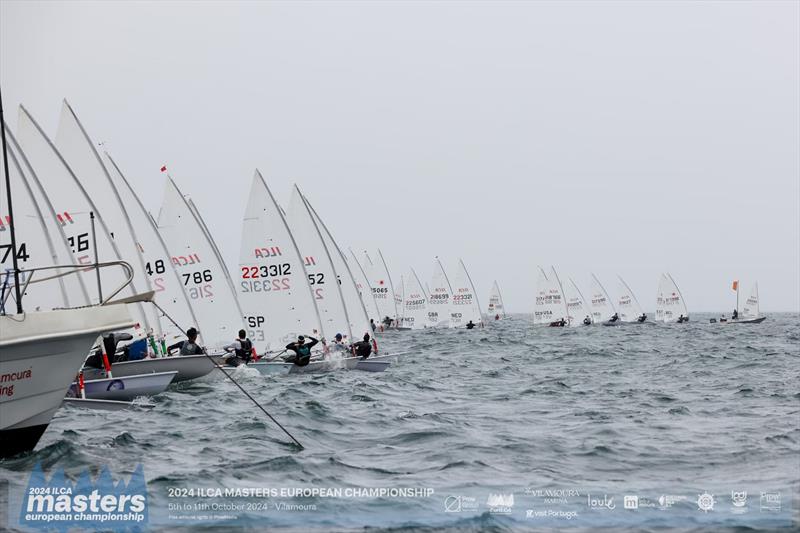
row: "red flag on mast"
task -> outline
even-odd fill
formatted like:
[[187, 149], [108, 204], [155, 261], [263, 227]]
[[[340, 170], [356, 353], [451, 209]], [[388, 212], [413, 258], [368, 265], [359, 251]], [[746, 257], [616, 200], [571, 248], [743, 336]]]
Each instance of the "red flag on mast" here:
[[732, 290], [734, 290], [734, 291], [738, 290], [738, 280], [734, 280], [732, 286]]
[[163, 166], [162, 166], [160, 170], [161, 172], [165, 172], [167, 171], [167, 167], [165, 165]]

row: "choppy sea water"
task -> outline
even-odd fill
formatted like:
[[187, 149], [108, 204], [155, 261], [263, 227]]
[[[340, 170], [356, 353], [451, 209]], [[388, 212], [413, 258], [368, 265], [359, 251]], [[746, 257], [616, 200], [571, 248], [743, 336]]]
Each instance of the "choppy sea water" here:
[[[107, 466], [116, 478], [126, 478], [142, 463], [149, 492], [149, 530], [241, 527], [257, 531], [266, 527], [307, 530], [454, 528], [474, 531], [603, 527], [652, 531], [668, 526], [689, 530], [790, 528], [798, 523], [800, 480], [800, 315], [773, 314], [760, 326], [708, 324], [709, 315], [695, 315], [688, 325], [630, 325], [621, 327], [533, 328], [529, 316], [513, 316], [480, 330], [387, 332], [380, 339], [384, 351], [408, 351], [384, 373], [342, 371], [313, 375], [265, 376], [241, 368], [234, 375], [306, 448], [300, 451], [232, 385], [219, 378], [178, 385], [151, 400], [153, 410], [106, 413], [62, 408], [32, 454], [0, 462], [0, 477], [8, 480], [0, 506], [8, 505], [9, 527], [18, 527], [20, 496], [36, 463], [49, 473], [63, 467], [71, 477]], [[254, 498], [214, 496], [215, 490], [262, 487], [278, 494]], [[340, 492], [291, 498], [291, 490], [315, 488]], [[704, 511], [697, 506], [699, 494], [712, 495], [713, 507]], [[731, 492], [747, 493], [744, 506], [734, 506]], [[388, 489], [382, 497], [365, 489]]]

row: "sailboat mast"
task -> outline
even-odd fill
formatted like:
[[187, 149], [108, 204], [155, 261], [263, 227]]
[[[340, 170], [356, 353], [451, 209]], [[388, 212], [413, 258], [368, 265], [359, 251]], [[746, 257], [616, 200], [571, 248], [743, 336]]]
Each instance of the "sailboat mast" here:
[[12, 194], [11, 193], [5, 128], [5, 124], [2, 105], [2, 96], [0, 91], [0, 135], [2, 138], [2, 146], [4, 173], [6, 188], [10, 232], [12, 264], [13, 266], [14, 284], [17, 314], [23, 314], [19, 282], [19, 271], [16, 240], [15, 226], [16, 226], [13, 214]]

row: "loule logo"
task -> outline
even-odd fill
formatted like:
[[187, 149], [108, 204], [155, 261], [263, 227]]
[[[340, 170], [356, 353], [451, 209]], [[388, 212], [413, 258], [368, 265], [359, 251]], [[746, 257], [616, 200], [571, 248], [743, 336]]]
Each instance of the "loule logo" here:
[[57, 470], [48, 481], [38, 462], [32, 472], [22, 503], [20, 515], [20, 525], [38, 529], [57, 529], [65, 531], [71, 528], [113, 530], [139, 528], [148, 522], [147, 489], [142, 464], [138, 465], [127, 484], [121, 480], [115, 484], [107, 467], [103, 468], [97, 479], [93, 482], [87, 468], [74, 483], [67, 479], [63, 469]]

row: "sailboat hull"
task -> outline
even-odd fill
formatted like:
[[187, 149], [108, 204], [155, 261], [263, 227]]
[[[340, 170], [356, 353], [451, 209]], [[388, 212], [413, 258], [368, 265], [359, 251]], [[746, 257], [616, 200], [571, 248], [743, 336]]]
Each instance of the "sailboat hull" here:
[[126, 306], [112, 306], [30, 313], [23, 317], [14, 315], [0, 316], [0, 432], [0, 457], [9, 457], [34, 448], [56, 411], [61, 406], [65, 393], [78, 371], [97, 336], [108, 331], [124, 329], [134, 325]]
[[[130, 401], [141, 396], [152, 396], [165, 391], [177, 373], [176, 371], [152, 373], [121, 377], [117, 377], [85, 381], [85, 398], [124, 401]], [[68, 392], [68, 397], [79, 398], [77, 383], [73, 382]]]
[[764, 321], [767, 318], [764, 316], [750, 319], [740, 319], [730, 320], [726, 323], [731, 324], [758, 324]]
[[[214, 369], [216, 362], [205, 355], [193, 355], [191, 356], [175, 356], [120, 362], [112, 364], [112, 376], [117, 377], [124, 377], [142, 374], [176, 371], [176, 375], [172, 382], [180, 382], [199, 378], [208, 374]], [[89, 380], [94, 379], [102, 379], [107, 376], [103, 369], [84, 368], [84, 378]]]

